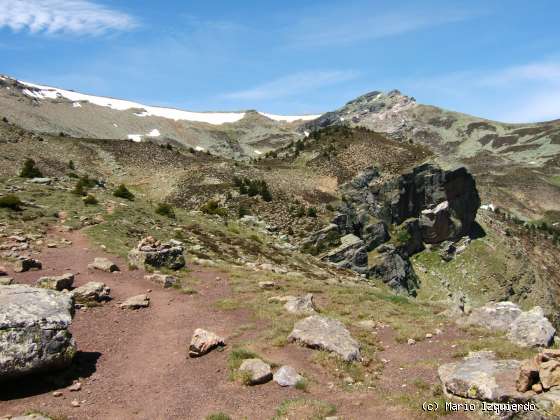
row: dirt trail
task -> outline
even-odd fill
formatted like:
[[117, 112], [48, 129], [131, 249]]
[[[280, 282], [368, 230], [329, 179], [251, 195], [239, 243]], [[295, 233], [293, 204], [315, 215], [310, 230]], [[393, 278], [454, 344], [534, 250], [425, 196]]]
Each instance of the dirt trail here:
[[[255, 321], [246, 310], [222, 311], [215, 309], [214, 302], [231, 294], [227, 274], [215, 270], [193, 266], [191, 275], [200, 281], [195, 287], [197, 294], [187, 295], [173, 289], [165, 289], [145, 280], [143, 270], [128, 271], [126, 261], [93, 248], [82, 232], [62, 234], [74, 243], [68, 248], [45, 249], [39, 256], [44, 268], [40, 271], [13, 275], [17, 282], [32, 284], [41, 276], [49, 274], [58, 275], [66, 271], [78, 273], [75, 284], [79, 286], [89, 281], [102, 281], [111, 288], [112, 301], [100, 307], [77, 311], [71, 328], [78, 345], [74, 376], [61, 381], [60, 375], [30, 378], [0, 389], [0, 415], [14, 415], [31, 410], [37, 410], [74, 419], [203, 419], [209, 414], [222, 411], [235, 418], [271, 419], [276, 409], [285, 399], [304, 398], [323, 400], [334, 404], [341, 419], [372, 419], [382, 413], [385, 419], [413, 418], [417, 415], [398, 407], [389, 407], [375, 392], [335, 392], [326, 373], [310, 361], [314, 351], [290, 344], [262, 356], [273, 362], [291, 364], [313, 379], [308, 392], [280, 387], [273, 382], [261, 386], [247, 387], [228, 380], [227, 356], [233, 345], [251, 337], [254, 331], [240, 332], [238, 327]], [[228, 344], [224, 352], [215, 351], [201, 358], [191, 359], [187, 357], [187, 346], [194, 329], [199, 327], [208, 329], [226, 337]], [[144, 292], [152, 288], [150, 308], [136, 311], [118, 309], [117, 302]], [[87, 264], [100, 255], [114, 260], [122, 271], [118, 273], [87, 272]], [[77, 377], [81, 377], [82, 391], [70, 392], [65, 388]], [[74, 398], [82, 403], [76, 409], [70, 405]], [[51, 395], [54, 390], [62, 390], [62, 398]]]

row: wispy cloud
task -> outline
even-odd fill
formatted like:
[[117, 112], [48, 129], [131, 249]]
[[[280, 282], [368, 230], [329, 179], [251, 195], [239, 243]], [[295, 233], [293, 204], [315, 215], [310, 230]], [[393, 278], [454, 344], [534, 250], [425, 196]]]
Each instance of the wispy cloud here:
[[112, 30], [129, 30], [137, 26], [136, 19], [127, 14], [88, 0], [0, 0], [0, 28], [6, 27], [15, 32], [28, 31], [34, 34], [38, 33], [55, 34], [62, 33], [80, 35], [101, 35]]
[[319, 15], [304, 17], [291, 28], [289, 36], [292, 42], [303, 47], [318, 47], [350, 44], [362, 41], [369, 41], [403, 34], [439, 25], [463, 21], [473, 17], [473, 13], [462, 10], [439, 10], [435, 12], [428, 12], [420, 10], [412, 10], [396, 12], [372, 12], [368, 10], [345, 8], [330, 11]]
[[315, 89], [340, 83], [354, 79], [358, 76], [357, 72], [350, 70], [336, 70], [332, 71], [306, 71], [282, 77], [276, 79], [245, 90], [225, 94], [224, 98], [228, 99], [253, 101], [260, 100], [267, 100], [295, 96]]
[[402, 85], [412, 93], [421, 97], [424, 93], [434, 98], [437, 104], [458, 103], [454, 108], [476, 115], [483, 115], [489, 118], [510, 122], [533, 122], [560, 118], [560, 60], [543, 60], [517, 65], [494, 69], [480, 70], [469, 70], [412, 81], [403, 81]]

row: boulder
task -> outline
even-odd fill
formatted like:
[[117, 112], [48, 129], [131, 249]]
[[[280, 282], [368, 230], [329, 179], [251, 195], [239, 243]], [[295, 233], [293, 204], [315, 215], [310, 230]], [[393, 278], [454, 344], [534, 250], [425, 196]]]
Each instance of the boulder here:
[[524, 347], [549, 347], [553, 342], [556, 331], [548, 319], [544, 315], [542, 308], [537, 306], [530, 310], [521, 314], [513, 321], [507, 334], [508, 339], [518, 345]]
[[316, 255], [332, 247], [338, 246], [340, 243], [341, 232], [339, 226], [333, 223], [315, 232], [306, 239], [302, 244], [302, 249], [307, 252]]
[[148, 307], [150, 300], [149, 296], [145, 294], [140, 294], [142, 295], [138, 295], [128, 298], [124, 302], [120, 304], [120, 308], [125, 309], [132, 309], [134, 310]]
[[341, 238], [341, 244], [336, 248], [328, 252], [322, 259], [335, 264], [339, 268], [347, 268], [355, 271], [362, 272], [367, 270], [368, 255], [363, 240], [352, 234], [348, 234]]
[[502, 331], [508, 331], [513, 323], [522, 313], [521, 309], [515, 304], [511, 302], [503, 301], [505, 302], [491, 302], [481, 307], [475, 308], [472, 311], [465, 321], [466, 325], [477, 325], [491, 330]]
[[64, 368], [70, 364], [76, 351], [76, 346], [71, 334], [68, 329], [72, 321], [73, 311], [73, 301], [70, 295], [50, 290], [30, 287], [23, 285], [0, 286], [0, 380], [6, 380], [28, 374]]
[[541, 363], [538, 369], [538, 373], [543, 389], [547, 390], [551, 388], [560, 386], [560, 360], [550, 360], [545, 362]]
[[361, 237], [364, 242], [367, 251], [370, 251], [374, 249], [378, 246], [388, 241], [389, 237], [388, 231], [386, 223], [379, 221], [379, 222], [367, 224], [361, 231]]
[[174, 270], [177, 270], [185, 266], [185, 259], [183, 254], [184, 250], [182, 243], [171, 239], [168, 243], [162, 243], [156, 240], [152, 237], [148, 237], [140, 241], [136, 248], [132, 249], [128, 255], [129, 262], [133, 265], [139, 267], [149, 266], [157, 268], [164, 267]]
[[112, 272], [119, 271], [119, 269], [117, 265], [108, 259], [103, 257], [96, 257], [93, 262], [88, 265], [88, 269], [93, 270], [98, 270], [106, 272]]
[[88, 306], [89, 305], [94, 305], [100, 302], [111, 300], [110, 294], [110, 290], [104, 283], [98, 282], [89, 282], [73, 290], [71, 293], [74, 298], [76, 303], [79, 304]]
[[147, 280], [158, 284], [165, 288], [173, 287], [177, 283], [177, 279], [173, 276], [164, 274], [156, 273], [154, 274], [146, 275], [144, 278]]
[[37, 287], [55, 290], [60, 291], [64, 290], [68, 290], [72, 287], [75, 277], [73, 273], [67, 273], [60, 276], [44, 277], [39, 278], [37, 282]]
[[521, 362], [514, 360], [497, 360], [491, 352], [479, 352], [470, 354], [459, 362], [444, 364], [438, 368], [438, 373], [446, 395], [493, 402], [524, 401], [528, 399], [528, 395], [518, 392], [516, 384]]
[[6, 276], [0, 276], [0, 286], [9, 285], [10, 285], [14, 283], [14, 279], [10, 277]]
[[425, 243], [440, 243], [455, 235], [452, 231], [453, 227], [449, 211], [449, 201], [444, 201], [430, 209], [422, 210], [419, 220], [422, 233], [422, 238]]
[[418, 278], [408, 258], [403, 258], [399, 253], [394, 250], [390, 250], [381, 254], [379, 262], [369, 269], [369, 275], [379, 278], [392, 289], [397, 292], [415, 296], [418, 285]]
[[0, 276], [7, 276], [8, 274], [8, 273], [5, 267], [4, 266], [0, 266]]
[[313, 294], [310, 293], [300, 297], [292, 297], [284, 304], [284, 308], [290, 313], [298, 315], [302, 315], [315, 313], [315, 308], [313, 300]]
[[24, 257], [20, 257], [19, 259], [15, 261], [14, 265], [13, 270], [18, 273], [24, 272], [32, 270], [42, 270], [42, 263], [38, 260]]
[[354, 361], [360, 359], [360, 352], [359, 343], [351, 336], [349, 332], [340, 321], [330, 318], [314, 315], [297, 322], [294, 327], [288, 338], [288, 342], [299, 342], [311, 348], [324, 350], [338, 354], [344, 361]]
[[221, 337], [212, 332], [210, 332], [199, 328], [194, 331], [189, 348], [189, 357], [198, 357], [203, 355], [218, 347], [222, 347], [225, 346], [225, 340]]
[[248, 373], [248, 384], [251, 385], [263, 384], [271, 380], [273, 375], [272, 374], [270, 366], [268, 364], [257, 358], [251, 359], [245, 359], [242, 363], [239, 369], [240, 372]]
[[279, 368], [273, 375], [273, 380], [279, 385], [283, 387], [289, 386], [290, 387], [294, 387], [299, 382], [304, 380], [303, 376], [299, 375], [295, 368], [285, 365]]
[[276, 288], [276, 283], [273, 281], [262, 281], [258, 283], [259, 287], [260, 288], [266, 290], [271, 290], [275, 288]]

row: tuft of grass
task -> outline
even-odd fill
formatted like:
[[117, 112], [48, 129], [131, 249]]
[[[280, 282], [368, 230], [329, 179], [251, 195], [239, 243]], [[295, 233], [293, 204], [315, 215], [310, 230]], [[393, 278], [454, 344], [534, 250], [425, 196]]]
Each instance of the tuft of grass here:
[[23, 178], [38, 178], [42, 177], [42, 174], [40, 170], [36, 167], [36, 163], [33, 159], [27, 158], [29, 159], [26, 159], [20, 172], [19, 176]]
[[175, 213], [172, 206], [166, 203], [159, 203], [156, 208], [155, 210], [156, 214], [170, 218], [174, 219], [175, 217]]
[[124, 185], [126, 184], [121, 184], [114, 190], [113, 195], [116, 197], [122, 198], [130, 201], [134, 200], [134, 194]]
[[299, 380], [298, 380], [295, 385], [295, 388], [302, 391], [307, 392], [308, 390], [309, 385], [308, 381], [304, 378]]
[[273, 420], [298, 419], [319, 420], [332, 415], [336, 414], [336, 407], [332, 404], [327, 402], [311, 399], [299, 398], [297, 399], [290, 399], [283, 401], [277, 409]]
[[6, 208], [15, 211], [20, 211], [23, 204], [21, 200], [16, 195], [12, 194], [8, 194], [1, 197], [0, 198], [0, 208]]
[[83, 203], [86, 205], [94, 205], [98, 204], [98, 201], [96, 197], [91, 194], [89, 194], [83, 198]]
[[211, 414], [206, 417], [206, 420], [231, 420], [231, 417], [228, 415], [222, 412], [217, 413]]
[[238, 370], [244, 360], [248, 359], [259, 358], [263, 359], [257, 354], [249, 350], [242, 348], [234, 348], [228, 356], [228, 362], [229, 376], [230, 380], [238, 380], [245, 385], [250, 384], [251, 376], [249, 372], [241, 372]]

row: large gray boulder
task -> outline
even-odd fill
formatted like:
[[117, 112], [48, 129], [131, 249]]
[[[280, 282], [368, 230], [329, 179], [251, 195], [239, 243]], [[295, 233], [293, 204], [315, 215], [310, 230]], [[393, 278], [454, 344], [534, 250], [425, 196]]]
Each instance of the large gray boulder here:
[[163, 243], [151, 237], [146, 237], [137, 246], [129, 252], [128, 257], [130, 263], [135, 266], [140, 267], [148, 266], [158, 268], [165, 267], [173, 270], [177, 270], [185, 266], [184, 249], [180, 241], [171, 240], [167, 243]]
[[203, 329], [198, 328], [194, 331], [189, 348], [189, 357], [199, 357], [206, 354], [212, 350], [216, 348], [225, 346], [225, 339], [212, 332], [207, 331]]
[[21, 285], [12, 285], [8, 286], [0, 286], [0, 381], [28, 374], [63, 368], [70, 364], [76, 352], [76, 346], [71, 334], [68, 329], [72, 321], [73, 311], [73, 302], [70, 294]]
[[329, 351], [338, 354], [344, 361], [354, 361], [360, 359], [360, 347], [358, 342], [351, 336], [349, 332], [340, 321], [331, 318], [315, 315], [313, 315], [297, 322], [294, 327], [288, 338], [288, 342], [299, 342], [311, 348]]
[[511, 302], [506, 301], [502, 302], [491, 302], [478, 308], [474, 308], [464, 322], [468, 325], [477, 325], [491, 330], [500, 331], [506, 331], [510, 329], [514, 321], [522, 314], [522, 310], [515, 304]]
[[150, 300], [149, 296], [145, 294], [142, 294], [131, 297], [127, 299], [118, 306], [123, 309], [130, 309], [134, 310], [143, 308], [147, 308], [149, 306]]
[[439, 377], [442, 383], [446, 395], [492, 402], [523, 401], [529, 399], [528, 395], [517, 391], [516, 383], [519, 373], [521, 362], [516, 360], [497, 360], [492, 352], [479, 352], [470, 354], [461, 361], [442, 365], [438, 370]]
[[508, 339], [518, 345], [524, 347], [549, 347], [553, 342], [556, 331], [548, 319], [544, 316], [544, 312], [542, 308], [538, 306], [530, 310], [519, 315], [513, 322], [507, 334]]

